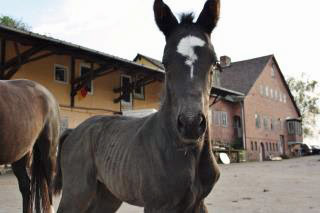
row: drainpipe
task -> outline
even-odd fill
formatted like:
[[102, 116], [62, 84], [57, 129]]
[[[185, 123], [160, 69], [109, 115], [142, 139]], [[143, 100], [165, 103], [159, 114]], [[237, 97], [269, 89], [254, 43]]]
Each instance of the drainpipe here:
[[242, 100], [240, 100], [241, 116], [242, 123], [243, 139], [243, 149], [246, 150], [246, 131], [245, 118], [244, 103], [244, 96]]

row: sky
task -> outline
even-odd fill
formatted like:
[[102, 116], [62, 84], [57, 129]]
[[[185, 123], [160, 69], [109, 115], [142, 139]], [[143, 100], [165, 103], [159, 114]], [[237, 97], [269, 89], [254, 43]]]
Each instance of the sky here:
[[[316, 80], [320, 82], [319, 54], [320, 46], [320, 0], [314, 0], [228, 0], [221, 0], [220, 20], [212, 35], [212, 42], [218, 56], [227, 55], [234, 61], [243, 60], [267, 55], [274, 54], [282, 72], [286, 77], [291, 76], [299, 78], [302, 72], [306, 73], [307, 78]], [[23, 21], [32, 27], [32, 31], [49, 36], [131, 60], [139, 53], [161, 60], [165, 41], [164, 37], [155, 25], [152, 8], [153, 0], [89, 0], [15, 0], [1, 1], [0, 15], [8, 15]], [[206, 0], [164, 0], [176, 16], [184, 12], [193, 12], [197, 18]]]

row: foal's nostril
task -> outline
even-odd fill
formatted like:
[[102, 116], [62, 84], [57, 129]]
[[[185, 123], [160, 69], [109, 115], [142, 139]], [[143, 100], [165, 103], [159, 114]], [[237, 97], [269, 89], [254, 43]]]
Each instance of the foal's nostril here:
[[190, 116], [192, 115], [186, 115], [182, 114], [178, 116], [178, 125], [181, 127], [190, 126], [194, 126], [201, 125], [206, 122], [205, 119], [204, 115], [200, 113], [201, 114]]

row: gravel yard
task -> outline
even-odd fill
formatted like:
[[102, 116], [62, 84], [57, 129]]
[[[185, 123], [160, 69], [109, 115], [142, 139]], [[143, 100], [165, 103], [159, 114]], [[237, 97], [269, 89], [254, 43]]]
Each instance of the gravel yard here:
[[[310, 213], [320, 213], [320, 155], [318, 155], [274, 162], [276, 161], [246, 163], [226, 165], [220, 165], [221, 171], [221, 177], [211, 194], [207, 197], [206, 202], [209, 212], [226, 213]], [[18, 189], [17, 182], [13, 174], [9, 173], [10, 174], [0, 175], [0, 213], [20, 213], [22, 204], [21, 197]], [[142, 213], [144, 209], [123, 204], [117, 212], [124, 213]], [[56, 197], [55, 204], [57, 210], [59, 199]]]

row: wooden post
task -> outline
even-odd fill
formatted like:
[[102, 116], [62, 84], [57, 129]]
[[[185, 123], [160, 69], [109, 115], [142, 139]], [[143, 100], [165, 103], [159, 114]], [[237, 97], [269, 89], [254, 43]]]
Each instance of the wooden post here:
[[70, 106], [73, 108], [75, 105], [75, 96], [76, 95], [72, 94], [75, 86], [74, 82], [75, 80], [75, 59], [72, 55], [71, 57], [71, 81], [70, 79], [71, 86], [71, 90], [70, 95], [71, 101]]
[[[1, 67], [5, 64], [6, 52], [6, 41], [5, 39], [1, 39], [0, 43], [1, 42], [0, 46], [1, 44], [0, 55], [1, 55], [0, 60], [0, 67]], [[4, 75], [4, 69], [0, 69], [0, 79], [3, 79]]]

